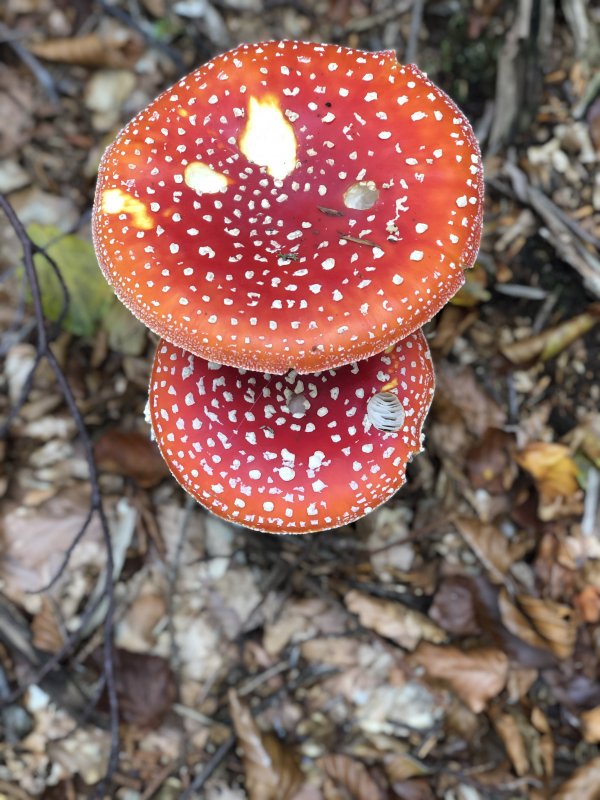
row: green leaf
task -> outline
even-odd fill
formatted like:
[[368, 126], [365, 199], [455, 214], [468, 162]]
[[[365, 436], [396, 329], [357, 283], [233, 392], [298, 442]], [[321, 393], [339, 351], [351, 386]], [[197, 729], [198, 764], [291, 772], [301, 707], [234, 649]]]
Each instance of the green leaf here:
[[[101, 321], [116, 301], [112, 289], [106, 281], [98, 265], [92, 244], [76, 235], [64, 235], [62, 231], [54, 226], [33, 224], [28, 227], [28, 234], [36, 245], [43, 248], [57, 264], [70, 296], [69, 306], [62, 325], [65, 330], [79, 336], [92, 336], [96, 331]], [[34, 259], [40, 285], [44, 313], [49, 320], [56, 321], [60, 316], [63, 305], [63, 292], [59, 281], [48, 259], [42, 254], [37, 254]]]
[[110, 349], [123, 355], [134, 356], [139, 356], [145, 351], [147, 330], [127, 308], [116, 300], [103, 318], [101, 324], [102, 328], [106, 331]]

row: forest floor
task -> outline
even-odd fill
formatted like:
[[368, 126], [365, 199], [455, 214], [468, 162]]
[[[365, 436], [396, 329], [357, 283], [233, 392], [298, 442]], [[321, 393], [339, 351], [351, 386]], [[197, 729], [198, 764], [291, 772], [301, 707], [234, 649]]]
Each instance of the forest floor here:
[[[59, 318], [63, 294], [44, 252], [54, 259], [71, 294], [68, 312], [41, 342], [22, 265], [24, 239], [4, 219], [0, 231], [0, 587], [0, 798], [74, 800], [101, 795], [120, 800], [384, 800], [544, 800], [592, 800], [600, 796], [600, 380], [600, 150], [599, 9], [581, 0], [510, 2], [504, 0], [162, 0], [8, 0], [0, 6], [0, 186], [35, 245], [45, 313], [51, 321]], [[99, 157], [125, 121], [181, 75], [238, 42], [282, 38], [335, 42], [371, 50], [396, 49], [400, 60], [412, 60], [455, 99], [471, 120], [482, 144], [487, 182], [485, 227], [480, 256], [463, 289], [426, 329], [438, 375], [435, 401], [425, 428], [425, 449], [409, 466], [407, 484], [391, 501], [362, 520], [331, 532], [297, 537], [260, 534], [224, 523], [187, 499], [157, 454], [143, 415], [156, 338], [114, 302], [96, 263], [90, 237], [91, 206]], [[65, 377], [86, 429], [83, 433], [57, 375]], [[90, 482], [90, 441], [99, 471], [99, 483]], [[112, 541], [112, 570], [107, 569], [107, 528]]]

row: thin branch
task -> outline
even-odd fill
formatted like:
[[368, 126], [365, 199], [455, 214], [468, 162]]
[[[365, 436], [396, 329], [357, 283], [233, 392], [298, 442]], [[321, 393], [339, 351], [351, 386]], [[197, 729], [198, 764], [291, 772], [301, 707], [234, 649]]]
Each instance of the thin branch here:
[[[99, 478], [93, 450], [93, 446], [71, 387], [57, 359], [50, 346], [51, 342], [44, 313], [40, 285], [34, 262], [34, 254], [40, 251], [30, 238], [12, 206], [6, 197], [0, 193], [0, 206], [17, 236], [22, 247], [24, 270], [30, 288], [37, 330], [37, 360], [45, 359], [52, 371], [77, 430], [83, 447], [91, 487], [90, 514], [83, 527], [84, 532], [94, 514], [98, 515], [106, 551], [106, 576], [102, 594], [85, 610], [79, 630], [84, 630], [86, 620], [91, 618], [97, 604], [108, 599], [103, 631], [103, 669], [109, 705], [111, 744], [105, 777], [96, 788], [92, 798], [101, 797], [117, 767], [119, 752], [119, 717], [113, 653], [114, 591], [113, 580], [114, 562], [111, 536], [99, 484]], [[51, 671], [78, 645], [78, 635], [75, 631], [62, 649], [44, 664], [37, 676], [41, 679]], [[60, 272], [58, 265], [52, 264], [55, 271]], [[68, 558], [62, 563], [65, 568]], [[82, 532], [75, 539], [81, 539]]]
[[54, 81], [50, 73], [42, 63], [24, 46], [19, 42], [16, 35], [7, 26], [0, 22], [0, 37], [15, 53], [28, 68], [45, 91], [50, 101], [55, 105], [60, 104], [60, 98], [55, 86]]
[[413, 0], [409, 35], [405, 52], [404, 59], [406, 64], [416, 63], [417, 57], [419, 37], [422, 26], [424, 5], [424, 0]]

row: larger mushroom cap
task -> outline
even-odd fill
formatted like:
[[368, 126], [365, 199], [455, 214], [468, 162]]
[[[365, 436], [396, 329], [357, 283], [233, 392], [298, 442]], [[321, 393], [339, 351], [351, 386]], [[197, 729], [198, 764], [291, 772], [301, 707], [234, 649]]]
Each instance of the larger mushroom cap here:
[[250, 372], [205, 361], [163, 340], [159, 344], [153, 368], [149, 399], [152, 427], [162, 454], [179, 483], [202, 504], [221, 517], [264, 532], [299, 533], [323, 530], [349, 523], [386, 501], [404, 484], [406, 462], [421, 449], [421, 429], [432, 398], [434, 378], [428, 347], [420, 330], [384, 352], [355, 364], [301, 378], [293, 372], [283, 377]]
[[479, 149], [469, 123], [452, 101], [414, 66], [399, 66], [393, 51], [370, 53], [337, 46], [287, 41], [244, 45], [209, 62], [160, 96], [127, 125], [107, 151], [100, 168], [94, 217], [94, 237], [100, 264], [121, 300], [156, 333], [198, 355], [225, 364], [276, 373], [316, 371], [365, 358], [423, 326], [462, 285], [464, 268], [472, 266], [480, 241], [483, 185]]

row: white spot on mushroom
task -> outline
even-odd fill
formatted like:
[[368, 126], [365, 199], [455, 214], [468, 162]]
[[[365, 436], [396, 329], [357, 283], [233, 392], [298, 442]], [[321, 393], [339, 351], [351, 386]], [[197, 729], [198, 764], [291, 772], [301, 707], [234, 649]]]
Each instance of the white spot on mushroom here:
[[377, 201], [380, 193], [376, 185], [373, 181], [359, 181], [348, 188], [344, 194], [344, 203], [347, 208], [351, 208], [357, 210], [367, 210], [373, 207]]
[[260, 166], [266, 167], [268, 173], [273, 177], [281, 180], [291, 174], [295, 169], [297, 144], [293, 128], [282, 112], [277, 98], [273, 95], [268, 95], [260, 99], [249, 97], [247, 124], [239, 140], [239, 149], [248, 160]]
[[279, 476], [282, 480], [287, 482], [293, 480], [295, 476], [295, 470], [288, 466], [284, 466], [279, 469]]
[[185, 166], [183, 177], [186, 185], [199, 195], [205, 194], [214, 194], [226, 190], [231, 180], [225, 175], [215, 170], [210, 166], [198, 161], [193, 161]]

